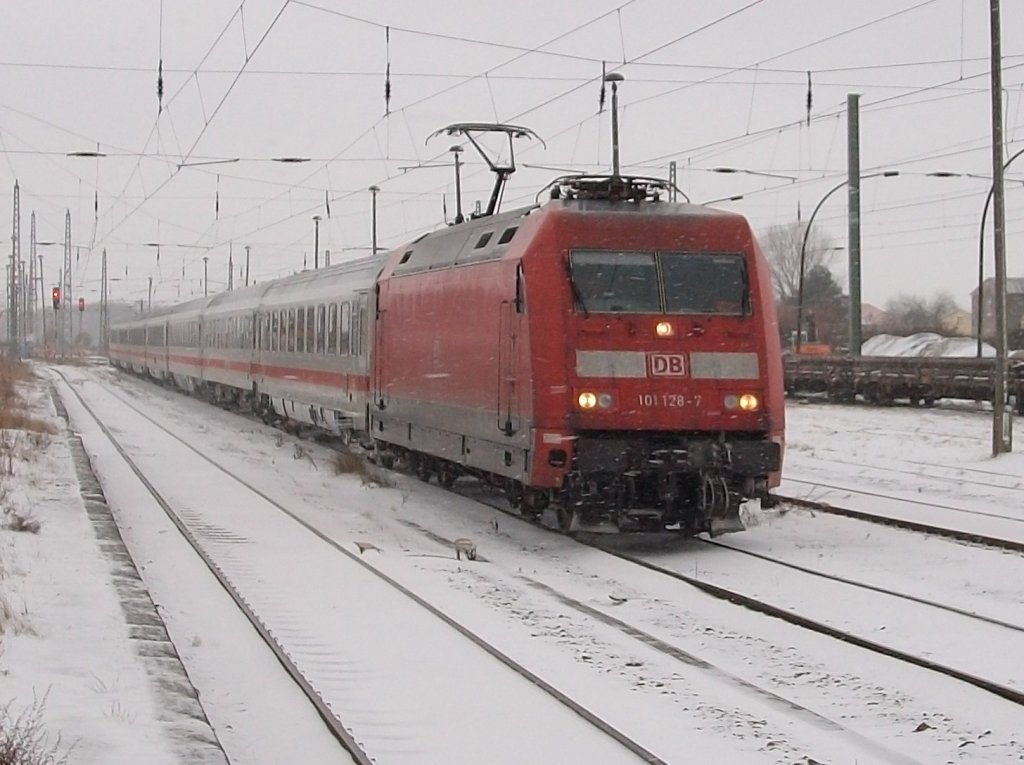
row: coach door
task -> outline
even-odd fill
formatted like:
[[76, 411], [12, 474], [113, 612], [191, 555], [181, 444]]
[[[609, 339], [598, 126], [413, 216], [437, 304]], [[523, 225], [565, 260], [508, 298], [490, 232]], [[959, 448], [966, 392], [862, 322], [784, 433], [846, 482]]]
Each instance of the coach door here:
[[381, 306], [382, 298], [382, 284], [379, 280], [375, 286], [374, 314], [373, 329], [369, 333], [370, 342], [372, 342], [371, 367], [369, 374], [371, 381], [371, 411], [385, 409], [387, 405], [387, 386], [384, 378], [385, 370], [386, 337], [383, 326], [386, 312]]

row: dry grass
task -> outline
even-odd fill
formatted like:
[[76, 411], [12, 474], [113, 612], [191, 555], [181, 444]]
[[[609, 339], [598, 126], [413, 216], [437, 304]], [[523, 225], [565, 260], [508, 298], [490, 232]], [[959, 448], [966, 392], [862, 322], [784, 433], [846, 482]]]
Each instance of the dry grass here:
[[331, 467], [336, 475], [357, 475], [363, 484], [387, 488], [393, 487], [394, 483], [385, 472], [367, 462], [364, 458], [350, 451], [342, 449], [335, 453], [331, 460]]
[[27, 609], [24, 605], [20, 610], [14, 608], [4, 594], [0, 591], [0, 635], [8, 634], [13, 635], [35, 635], [36, 633], [27, 617]]
[[5, 517], [2, 526], [5, 529], [15, 532], [38, 534], [41, 528], [41, 522], [33, 516], [29, 514], [23, 514], [5, 507], [3, 511]]
[[17, 391], [17, 385], [27, 383], [35, 378], [29, 366], [22, 362], [0, 357], [0, 430], [20, 430], [38, 433], [54, 434], [56, 430], [51, 424], [32, 417], [25, 412], [23, 402]]
[[67, 761], [67, 753], [61, 754], [61, 741], [59, 735], [52, 744], [43, 727], [42, 720], [48, 693], [41, 698], [34, 699], [31, 705], [15, 715], [10, 704], [0, 707], [0, 765], [64, 765]]

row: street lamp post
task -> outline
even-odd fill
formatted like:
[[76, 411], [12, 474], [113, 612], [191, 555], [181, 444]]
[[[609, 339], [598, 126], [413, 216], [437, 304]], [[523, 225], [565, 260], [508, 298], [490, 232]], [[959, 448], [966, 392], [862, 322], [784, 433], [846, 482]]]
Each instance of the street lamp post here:
[[321, 219], [321, 215], [314, 215], [313, 219], [315, 226], [314, 255], [314, 269], [317, 270], [319, 266], [319, 223]]
[[[373, 185], [367, 189], [371, 192], [372, 198], [371, 222], [372, 230], [372, 249], [371, 251], [374, 256], [377, 252], [377, 202], [376, 204], [377, 195], [380, 190], [376, 185]], [[459, 157], [456, 153], [456, 159]]]
[[[797, 318], [795, 350], [799, 355], [802, 341], [804, 290], [806, 249], [812, 224], [817, 214], [827, 199], [834, 193], [848, 184], [850, 179], [845, 179], [829, 190], [816, 205], [806, 225], [801, 245], [799, 267]], [[899, 175], [899, 170], [889, 170], [861, 176], [861, 179], [876, 177], [891, 177]], [[859, 310], [859, 306], [854, 306], [851, 301], [850, 311]]]
[[[983, 301], [984, 259], [985, 237], [985, 228], [988, 212], [992, 202], [995, 190], [995, 183], [993, 183], [988, 192], [983, 209], [979, 237], [978, 287], [977, 324], [977, 344], [976, 353], [978, 359], [982, 357], [982, 335]], [[1011, 163], [1024, 153], [1023, 148], [1011, 156], [1003, 165], [1003, 171], [1007, 170]]]

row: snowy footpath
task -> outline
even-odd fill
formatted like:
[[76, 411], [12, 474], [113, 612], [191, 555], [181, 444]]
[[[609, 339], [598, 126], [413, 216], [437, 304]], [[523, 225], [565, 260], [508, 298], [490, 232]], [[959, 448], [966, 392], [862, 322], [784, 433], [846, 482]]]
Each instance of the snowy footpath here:
[[18, 385], [23, 410], [35, 418], [40, 430], [7, 429], [0, 433], [2, 521], [0, 532], [0, 703], [5, 707], [5, 737], [15, 725], [24, 732], [37, 725], [39, 749], [70, 763], [144, 764], [226, 762], [190, 683], [152, 603], [126, 551], [80, 445], [54, 407], [48, 381], [36, 379]]

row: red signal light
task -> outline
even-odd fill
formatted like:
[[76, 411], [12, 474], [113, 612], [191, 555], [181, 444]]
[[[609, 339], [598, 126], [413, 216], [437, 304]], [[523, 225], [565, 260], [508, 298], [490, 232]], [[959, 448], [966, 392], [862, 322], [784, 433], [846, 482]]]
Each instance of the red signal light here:
[[51, 293], [53, 308], [54, 310], [58, 310], [60, 307], [61, 295], [61, 291], [60, 287], [53, 287]]
[[85, 308], [85, 298], [83, 297], [79, 297], [78, 302], [78, 308], [79, 312], [84, 312]]

